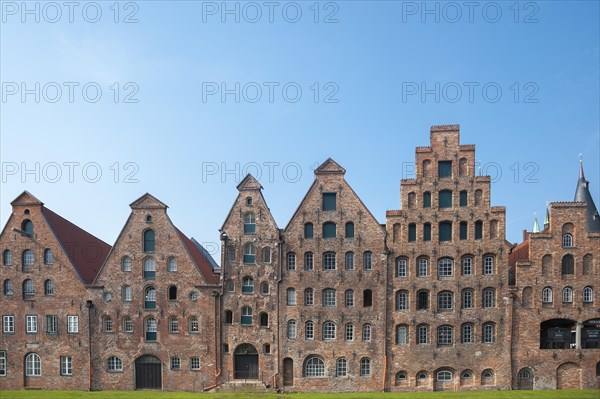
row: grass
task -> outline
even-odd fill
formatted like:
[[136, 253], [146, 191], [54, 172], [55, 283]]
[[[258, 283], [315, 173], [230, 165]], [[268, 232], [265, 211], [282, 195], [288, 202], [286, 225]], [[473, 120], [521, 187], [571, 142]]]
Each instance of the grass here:
[[534, 391], [488, 391], [466, 392], [429, 392], [407, 393], [308, 393], [286, 394], [231, 393], [198, 393], [176, 392], [140, 391], [101, 391], [95, 392], [75, 391], [0, 391], [0, 399], [126, 399], [218, 399], [334, 399], [369, 399], [373, 398], [400, 399], [498, 399], [599, 399], [600, 391], [596, 390], [578, 390], [560, 391], [556, 390]]

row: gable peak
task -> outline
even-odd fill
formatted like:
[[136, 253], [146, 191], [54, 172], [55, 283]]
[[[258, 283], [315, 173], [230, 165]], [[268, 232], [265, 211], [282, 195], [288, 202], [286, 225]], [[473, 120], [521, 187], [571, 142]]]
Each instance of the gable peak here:
[[129, 205], [133, 209], [163, 209], [165, 210], [169, 207], [155, 197], [148, 193], [146, 193]]
[[246, 176], [238, 185], [237, 187], [238, 191], [253, 190], [262, 190], [263, 188], [261, 184], [256, 179], [253, 175], [249, 173]]
[[11, 202], [11, 206], [24, 206], [39, 205], [41, 206], [45, 204], [42, 202], [37, 198], [29, 192], [25, 190], [16, 198]]
[[346, 171], [344, 168], [331, 158], [329, 158], [321, 164], [315, 171], [315, 175], [330, 174], [338, 174], [345, 175]]

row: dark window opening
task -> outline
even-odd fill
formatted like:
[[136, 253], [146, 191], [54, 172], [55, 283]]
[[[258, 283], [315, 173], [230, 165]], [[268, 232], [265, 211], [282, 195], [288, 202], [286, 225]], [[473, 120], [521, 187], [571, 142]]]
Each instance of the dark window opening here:
[[483, 224], [481, 221], [477, 221], [476, 223], [475, 221], [475, 239], [482, 239], [483, 231]]
[[466, 207], [468, 202], [468, 195], [467, 191], [461, 191], [460, 194], [460, 200], [459, 198], [460, 203], [460, 207]]
[[412, 223], [410, 224], [409, 225], [409, 235], [408, 240], [409, 242], [413, 242], [416, 241], [416, 224]]
[[372, 291], [369, 289], [363, 291], [363, 306], [366, 307], [371, 307], [372, 305]]
[[447, 241], [452, 241], [452, 223], [450, 222], [441, 222], [439, 225], [439, 240], [440, 242]]
[[306, 223], [304, 227], [304, 238], [307, 239], [312, 239], [314, 235], [314, 231], [313, 224], [311, 223]]
[[452, 177], [452, 161], [439, 161], [438, 164], [438, 176], [439, 178], [443, 178]]
[[336, 209], [336, 193], [323, 193], [323, 202], [322, 207], [323, 205], [323, 211], [335, 211]]
[[468, 227], [467, 222], [460, 222], [460, 240], [466, 240], [468, 236]]
[[431, 224], [429, 223], [425, 223], [423, 226], [423, 240], [426, 241], [430, 241], [431, 239]]
[[155, 234], [153, 230], [146, 230], [143, 235], [144, 242], [143, 245], [144, 252], [154, 252], [155, 250]]
[[417, 292], [417, 310], [422, 310], [429, 309], [429, 292], [425, 290], [422, 290]]
[[440, 209], [445, 208], [451, 208], [452, 206], [452, 191], [448, 190], [443, 190], [439, 192], [439, 207]]
[[171, 286], [169, 287], [168, 296], [169, 300], [177, 300], [177, 287], [175, 286]]
[[429, 192], [424, 192], [423, 195], [423, 208], [430, 208], [431, 206], [431, 193]]
[[354, 238], [354, 223], [352, 222], [347, 222], [345, 226], [345, 238]]
[[336, 236], [336, 227], [335, 223], [331, 222], [327, 222], [323, 224], [323, 238], [335, 238]]

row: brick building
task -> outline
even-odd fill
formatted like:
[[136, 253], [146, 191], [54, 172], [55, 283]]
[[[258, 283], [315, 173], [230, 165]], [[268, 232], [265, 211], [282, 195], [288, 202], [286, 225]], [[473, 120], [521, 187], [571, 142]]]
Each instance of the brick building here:
[[112, 247], [46, 208], [43, 203], [26, 191], [11, 203], [13, 211], [0, 236], [2, 294], [0, 300], [2, 331], [0, 338], [0, 389], [149, 389], [203, 391], [212, 389], [310, 391], [381, 391], [600, 388], [600, 264], [600, 219], [581, 168], [574, 202], [550, 203], [543, 228], [524, 233], [524, 242], [514, 247], [505, 240], [505, 206], [491, 206], [491, 178], [476, 175], [474, 146], [461, 144], [458, 125], [431, 127], [430, 146], [416, 148], [416, 178], [401, 180], [400, 210], [387, 211], [385, 225], [381, 225], [345, 180], [345, 169], [329, 158], [315, 172], [315, 179], [285, 228], [279, 228], [266, 203], [260, 183], [249, 174], [238, 186], [238, 194], [220, 231], [221, 268], [199, 244], [176, 228], [167, 214], [167, 206], [147, 193], [130, 205], [132, 212]]

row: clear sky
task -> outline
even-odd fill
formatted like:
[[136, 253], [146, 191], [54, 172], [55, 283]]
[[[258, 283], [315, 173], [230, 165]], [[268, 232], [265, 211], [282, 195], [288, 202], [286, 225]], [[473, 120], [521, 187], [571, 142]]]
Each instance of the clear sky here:
[[237, 193], [236, 186], [246, 171], [257, 175], [264, 188], [263, 193], [279, 226], [284, 228], [313, 180], [313, 168], [330, 156], [347, 169], [346, 179], [381, 223], [385, 223], [385, 210], [399, 208], [400, 178], [409, 177], [416, 146], [428, 146], [430, 125], [460, 124], [462, 144], [475, 144], [482, 172], [492, 175], [492, 205], [507, 205], [507, 240], [518, 243], [523, 229], [531, 229], [535, 211], [542, 223], [546, 201], [571, 201], [574, 196], [581, 152], [594, 200], [600, 206], [600, 56], [599, 1], [463, 2], [342, 1], [334, 2], [237, 2], [163, 1], [46, 3], [2, 1], [0, 38], [1, 122], [0, 154], [1, 164], [0, 223], [5, 224], [11, 212], [9, 202], [26, 189], [56, 212], [113, 245], [130, 211], [129, 204], [147, 191], [170, 206], [169, 215], [178, 227], [214, 251], [220, 237], [218, 232]]

